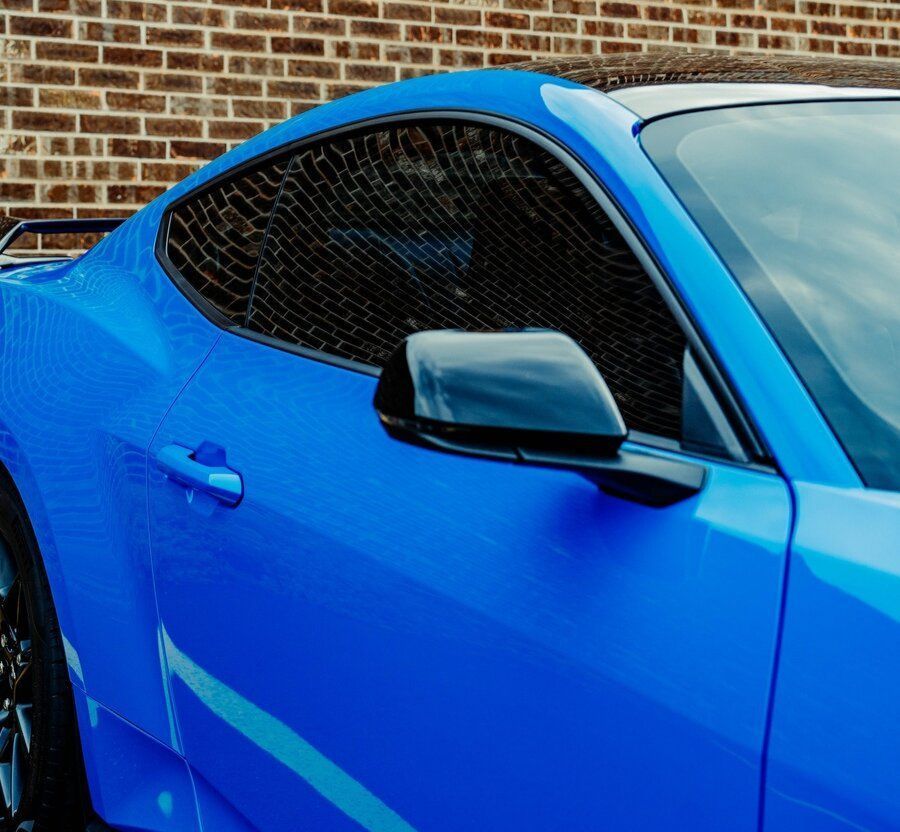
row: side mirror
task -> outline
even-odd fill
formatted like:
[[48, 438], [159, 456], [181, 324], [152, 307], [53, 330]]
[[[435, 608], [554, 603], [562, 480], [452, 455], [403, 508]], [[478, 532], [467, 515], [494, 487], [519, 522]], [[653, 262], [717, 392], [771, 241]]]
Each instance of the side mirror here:
[[628, 430], [600, 372], [581, 348], [568, 336], [547, 330], [477, 333], [443, 330], [416, 333], [406, 338], [384, 366], [373, 402], [383, 426], [393, 438], [443, 451], [576, 471], [596, 482], [604, 491], [651, 505], [667, 505], [701, 490], [705, 471], [704, 466], [654, 454], [620, 449]]

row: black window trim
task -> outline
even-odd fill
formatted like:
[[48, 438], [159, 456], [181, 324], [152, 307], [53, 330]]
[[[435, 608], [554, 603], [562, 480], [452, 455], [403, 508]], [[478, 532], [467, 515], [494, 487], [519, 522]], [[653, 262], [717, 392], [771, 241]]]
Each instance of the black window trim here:
[[[185, 297], [213, 324], [241, 337], [306, 358], [374, 377], [381, 375], [378, 367], [281, 340], [236, 324], [218, 310], [183, 277], [167, 255], [166, 248], [172, 214], [183, 204], [234, 179], [240, 178], [283, 157], [288, 159], [305, 146], [412, 121], [445, 122], [449, 121], [499, 128], [531, 141], [567, 167], [604, 211], [648, 275], [684, 333], [687, 343], [742, 446], [745, 458], [708, 457], [712, 460], [770, 472], [778, 469], [736, 388], [714, 358], [712, 351], [672, 285], [669, 278], [628, 216], [595, 173], [572, 151], [553, 136], [517, 119], [476, 110], [442, 109], [409, 110], [355, 121], [314, 133], [278, 146], [221, 173], [171, 202], [163, 212], [154, 247], [155, 255], [163, 270]], [[288, 164], [281, 180], [261, 245], [249, 296], [245, 325], [249, 318], [257, 276], [275, 209], [290, 171]], [[632, 440], [646, 446], [701, 457], [705, 455], [674, 447], [677, 442], [652, 434], [641, 433]]]

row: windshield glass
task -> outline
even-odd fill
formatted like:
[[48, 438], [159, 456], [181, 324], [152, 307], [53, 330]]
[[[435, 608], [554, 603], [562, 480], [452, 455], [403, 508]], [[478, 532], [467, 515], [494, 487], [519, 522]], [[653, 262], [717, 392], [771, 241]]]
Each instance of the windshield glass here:
[[641, 134], [643, 146], [751, 298], [790, 359], [868, 486], [900, 489], [900, 100], [738, 107], [672, 116], [649, 125]]

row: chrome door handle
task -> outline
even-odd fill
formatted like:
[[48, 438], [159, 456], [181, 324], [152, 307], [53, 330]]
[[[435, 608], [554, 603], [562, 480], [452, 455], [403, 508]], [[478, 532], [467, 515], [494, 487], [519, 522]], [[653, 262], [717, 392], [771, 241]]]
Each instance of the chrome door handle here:
[[158, 453], [156, 459], [157, 468], [170, 479], [182, 485], [211, 495], [227, 506], [236, 506], [243, 497], [243, 482], [240, 474], [224, 465], [206, 464], [195, 459], [195, 451], [176, 444], [171, 444], [162, 448]]

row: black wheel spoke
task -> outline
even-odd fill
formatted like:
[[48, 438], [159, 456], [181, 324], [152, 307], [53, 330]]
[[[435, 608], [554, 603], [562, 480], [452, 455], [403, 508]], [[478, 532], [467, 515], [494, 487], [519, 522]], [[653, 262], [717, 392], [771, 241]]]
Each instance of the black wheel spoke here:
[[34, 820], [21, 817], [19, 810], [27, 808], [22, 803], [30, 775], [33, 711], [33, 688], [31, 676], [32, 647], [26, 591], [9, 548], [0, 538], [0, 794], [0, 816], [0, 825], [3, 829], [30, 830]]
[[32, 718], [31, 714], [32, 708], [32, 704], [18, 704], [16, 707], [16, 718], [19, 730], [19, 736], [21, 736], [26, 751], [30, 753], [31, 748]]
[[8, 814], [11, 812], [12, 801], [11, 772], [12, 767], [10, 762], [0, 763], [0, 792], [2, 792], [3, 804]]
[[11, 788], [10, 792], [11, 802], [10, 808], [13, 815], [17, 812], [22, 793], [24, 787], [25, 767], [23, 743], [20, 736], [16, 734], [13, 740], [11, 768]]

